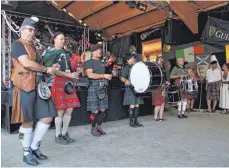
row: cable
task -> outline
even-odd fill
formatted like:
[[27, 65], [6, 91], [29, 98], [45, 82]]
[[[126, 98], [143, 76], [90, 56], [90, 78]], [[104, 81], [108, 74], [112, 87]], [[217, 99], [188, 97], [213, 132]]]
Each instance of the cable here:
[[17, 28], [15, 29], [19, 29], [19, 25], [18, 27], [6, 14], [4, 10], [2, 10], [2, 15], [5, 20], [7, 25], [10, 29], [10, 30], [14, 32], [19, 36], [19, 31], [15, 30], [11, 24], [12, 24]]

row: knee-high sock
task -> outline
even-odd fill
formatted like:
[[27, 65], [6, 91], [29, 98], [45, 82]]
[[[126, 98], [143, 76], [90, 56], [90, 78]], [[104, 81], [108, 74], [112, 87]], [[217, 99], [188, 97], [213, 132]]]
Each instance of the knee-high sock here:
[[32, 130], [33, 132], [33, 128], [25, 128], [22, 126], [20, 126], [19, 131], [19, 139], [21, 140], [23, 148], [24, 154], [24, 156], [28, 155], [30, 152], [30, 147], [32, 140], [33, 134]]
[[180, 114], [182, 106], [181, 108], [182, 104], [182, 102], [181, 101], [177, 103], [178, 107], [178, 114]]
[[63, 119], [63, 126], [62, 135], [65, 135], [66, 131], [67, 132], [71, 119], [71, 115], [69, 115], [65, 113]]
[[63, 116], [57, 116], [59, 117], [55, 117], [55, 122], [56, 132], [56, 136], [57, 138], [60, 133], [61, 135], [61, 131], [63, 120]]
[[182, 114], [184, 114], [186, 109], [187, 103], [188, 102], [184, 101], [182, 103]]
[[105, 112], [100, 112], [98, 115], [98, 125], [101, 125], [104, 120], [105, 116]]
[[34, 150], [38, 148], [40, 144], [39, 144], [45, 134], [48, 130], [50, 126], [50, 124], [43, 123], [42, 121], [38, 121], [36, 125], [36, 128], [35, 128], [33, 140], [31, 146], [32, 150]]

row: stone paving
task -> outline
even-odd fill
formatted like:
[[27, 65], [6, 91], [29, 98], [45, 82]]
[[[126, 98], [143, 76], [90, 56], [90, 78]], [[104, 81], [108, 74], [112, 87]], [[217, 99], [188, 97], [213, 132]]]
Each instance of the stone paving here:
[[[104, 123], [104, 129], [109, 134], [101, 137], [92, 137], [90, 134], [90, 125], [87, 125], [69, 128], [69, 135], [77, 141], [73, 144], [64, 146], [54, 143], [55, 129], [49, 130], [42, 143], [42, 150], [49, 158], [49, 160], [40, 162], [40, 166], [45, 167], [74, 167], [72, 166], [91, 167], [130, 167], [139, 166], [155, 167], [159, 166], [188, 167], [192, 166], [197, 167], [207, 166], [208, 167], [229, 167], [229, 114], [209, 114], [197, 112], [189, 113], [189, 119], [178, 119], [175, 110], [170, 110], [165, 112], [165, 122], [154, 122], [152, 116], [145, 116], [139, 118], [140, 123], [144, 124], [144, 128], [132, 128], [128, 126], [128, 119]], [[22, 161], [22, 150], [20, 142], [17, 137], [18, 135], [11, 135], [2, 130], [2, 149], [1, 162], [3, 167], [27, 167]]]

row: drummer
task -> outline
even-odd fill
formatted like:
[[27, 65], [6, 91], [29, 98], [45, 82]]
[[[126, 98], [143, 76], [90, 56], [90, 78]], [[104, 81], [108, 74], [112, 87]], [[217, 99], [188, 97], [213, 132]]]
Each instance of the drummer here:
[[[187, 71], [185, 67], [184, 66], [184, 58], [180, 57], [177, 61], [177, 65], [172, 69], [170, 76], [170, 78], [175, 80], [175, 85], [179, 87], [180, 89], [180, 80], [187, 76]], [[178, 118], [187, 118], [189, 117], [185, 115], [185, 112], [187, 104], [187, 93], [182, 93], [182, 100], [177, 103], [178, 105]]]
[[136, 63], [136, 59], [134, 55], [133, 54], [129, 54], [124, 58], [126, 59], [128, 64], [123, 68], [121, 72], [120, 79], [125, 85], [126, 86], [125, 91], [123, 105], [129, 105], [129, 113], [130, 121], [129, 125], [132, 127], [142, 127], [143, 125], [138, 122], [137, 117], [138, 119], [139, 109], [139, 104], [144, 104], [144, 102], [141, 96], [136, 96], [131, 86], [131, 84], [129, 80], [129, 76], [131, 67]]

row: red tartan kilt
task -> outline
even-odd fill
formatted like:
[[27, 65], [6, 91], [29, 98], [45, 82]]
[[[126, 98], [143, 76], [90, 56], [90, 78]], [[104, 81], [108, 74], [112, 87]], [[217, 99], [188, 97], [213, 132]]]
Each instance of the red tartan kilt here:
[[162, 90], [156, 90], [158, 91], [153, 91], [152, 94], [152, 105], [157, 106], [161, 106], [164, 102], [165, 104], [165, 99], [162, 95]]
[[183, 93], [184, 99], [189, 100], [190, 98], [190, 94], [186, 92]]
[[71, 80], [71, 79], [64, 77], [54, 77], [54, 81], [51, 88], [51, 97], [55, 106], [56, 110], [64, 110], [68, 108], [80, 107], [80, 104], [75, 88], [72, 94], [67, 94], [64, 90], [64, 86], [67, 81]]

